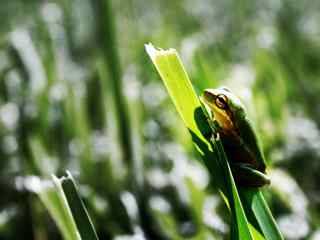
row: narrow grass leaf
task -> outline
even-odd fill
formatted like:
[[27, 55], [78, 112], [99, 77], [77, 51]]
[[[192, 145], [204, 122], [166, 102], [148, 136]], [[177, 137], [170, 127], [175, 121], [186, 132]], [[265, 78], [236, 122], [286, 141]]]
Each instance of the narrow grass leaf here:
[[[213, 141], [212, 145], [203, 135], [212, 133], [212, 130], [205, 119], [205, 115], [203, 111], [199, 100], [194, 90], [187, 74], [175, 49], [163, 50], [157, 50], [150, 44], [146, 45], [146, 50], [158, 71], [178, 112], [183, 120], [191, 135], [194, 143], [197, 149], [200, 153], [212, 177], [214, 182], [219, 182], [218, 186], [222, 191], [227, 192], [229, 203], [231, 208], [233, 224], [232, 233], [232, 239], [253, 239], [249, 229], [249, 225], [243, 210], [234, 182], [222, 145], [220, 141]], [[225, 177], [228, 183], [225, 186]], [[216, 161], [218, 156], [219, 162]], [[225, 172], [228, 174], [221, 174]]]
[[212, 142], [214, 149], [218, 154], [218, 158], [224, 173], [228, 191], [228, 196], [229, 204], [231, 208], [231, 212], [233, 215], [232, 221], [235, 223], [231, 225], [232, 230], [232, 234], [231, 235], [232, 239], [253, 239], [252, 235], [249, 228], [249, 224], [244, 212], [234, 180], [232, 174], [221, 140], [218, 138], [212, 140]]
[[55, 177], [54, 178], [55, 183], [61, 187], [66, 198], [69, 207], [71, 211], [78, 230], [82, 240], [97, 240], [98, 238], [95, 230], [86, 208], [78, 192], [77, 187], [73, 179], [71, 174], [67, 171], [67, 176], [59, 179]]
[[26, 178], [25, 183], [29, 191], [36, 193], [39, 197], [49, 212], [56, 224], [62, 235], [64, 240], [81, 240], [81, 238], [75, 223], [74, 219], [70, 210], [66, 199], [61, 188], [53, 182], [49, 180], [41, 180], [39, 177], [33, 176]]
[[283, 240], [281, 233], [278, 228], [269, 208], [263, 196], [262, 192], [258, 189], [241, 188], [239, 191], [245, 210], [247, 214], [253, 216], [258, 229], [261, 229], [261, 231], [267, 240]]

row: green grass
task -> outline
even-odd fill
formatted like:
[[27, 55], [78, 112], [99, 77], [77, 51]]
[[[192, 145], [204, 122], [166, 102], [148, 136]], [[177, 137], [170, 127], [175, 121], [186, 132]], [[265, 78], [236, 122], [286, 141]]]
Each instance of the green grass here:
[[81, 198], [76, 185], [70, 173], [67, 171], [67, 175], [61, 178], [57, 178], [57, 177], [53, 175], [51, 180], [43, 180], [43, 183], [39, 182], [40, 186], [42, 185], [37, 193], [44, 204], [52, 216], [60, 230], [65, 240], [79, 240], [83, 239], [92, 240], [97, 240], [98, 238], [95, 230], [86, 208]]
[[[3, 2], [0, 11], [2, 22], [0, 29], [0, 178], [1, 193], [0, 239], [78, 239], [88, 233], [94, 240], [95, 234], [86, 213], [86, 208], [100, 239], [139, 238], [141, 233], [151, 240], [184, 239], [229, 239], [231, 233], [239, 239], [239, 233], [246, 233], [256, 239], [280, 239], [275, 217], [286, 239], [289, 234], [302, 234], [303, 230], [284, 223], [297, 216], [308, 229], [300, 239], [313, 238], [319, 227], [319, 203], [314, 197], [319, 191], [319, 156], [317, 147], [320, 125], [320, 113], [317, 109], [320, 87], [319, 45], [317, 39], [317, 23], [318, 9], [314, 2], [298, 1], [274, 1], [259, 5], [252, 1], [217, 1], [204, 5], [187, 0], [176, 1], [162, 0], [149, 1], [143, 0], [131, 1], [123, 0], [69, 1], [65, 0], [35, 1], [12, 0]], [[218, 138], [210, 141], [203, 137], [212, 132], [197, 96], [203, 89], [226, 84], [243, 100], [262, 140], [272, 184], [267, 188], [260, 190], [235, 188], [225, 155]], [[179, 61], [174, 57], [162, 64], [176, 80], [167, 84], [169, 95], [142, 46], [147, 40], [159, 46], [177, 48], [192, 82], [188, 78]], [[78, 186], [67, 176], [61, 179], [67, 168], [73, 174]], [[61, 183], [68, 183], [71, 189], [69, 201]], [[58, 178], [55, 184], [51, 178], [52, 173]], [[39, 184], [30, 179], [42, 179]], [[78, 229], [82, 221], [86, 226]]]

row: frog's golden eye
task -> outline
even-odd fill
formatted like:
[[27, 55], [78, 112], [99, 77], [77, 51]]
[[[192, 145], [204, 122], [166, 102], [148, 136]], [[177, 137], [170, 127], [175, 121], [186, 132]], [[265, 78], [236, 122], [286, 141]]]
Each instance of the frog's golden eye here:
[[215, 103], [218, 108], [222, 109], [226, 109], [228, 105], [227, 104], [227, 97], [225, 95], [221, 94], [217, 96], [215, 100]]

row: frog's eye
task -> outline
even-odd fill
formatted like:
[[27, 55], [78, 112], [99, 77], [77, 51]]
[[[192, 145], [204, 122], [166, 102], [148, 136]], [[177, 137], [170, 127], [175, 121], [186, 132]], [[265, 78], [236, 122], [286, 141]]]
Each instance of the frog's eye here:
[[227, 104], [227, 97], [225, 95], [221, 94], [217, 96], [215, 100], [215, 103], [218, 108], [222, 109], [226, 109], [228, 105]]

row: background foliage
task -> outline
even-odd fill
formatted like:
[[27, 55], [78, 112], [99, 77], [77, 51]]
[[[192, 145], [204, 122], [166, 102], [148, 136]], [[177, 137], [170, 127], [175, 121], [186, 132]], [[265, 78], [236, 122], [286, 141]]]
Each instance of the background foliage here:
[[196, 3], [190, 0], [167, 1], [121, 0], [117, 1], [97, 0], [79, 0], [31, 1], [13, 0], [1, 2], [0, 51], [0, 183], [1, 187], [0, 212], [0, 239], [62, 239], [59, 231], [36, 194], [45, 183], [37, 181], [37, 176], [47, 180], [52, 173], [59, 176], [69, 169], [79, 184], [79, 189], [100, 239], [209, 239], [225, 239], [229, 232], [229, 219], [225, 206], [215, 190], [209, 186], [209, 175], [199, 161], [190, 139], [142, 45], [150, 40], [156, 46], [177, 48], [198, 94], [203, 88], [226, 85], [238, 94], [245, 103], [264, 143], [272, 184], [264, 192], [285, 239], [320, 239], [319, 151], [320, 147], [320, 44], [320, 1], [275, 0], [271, 1], [202, 0]]

